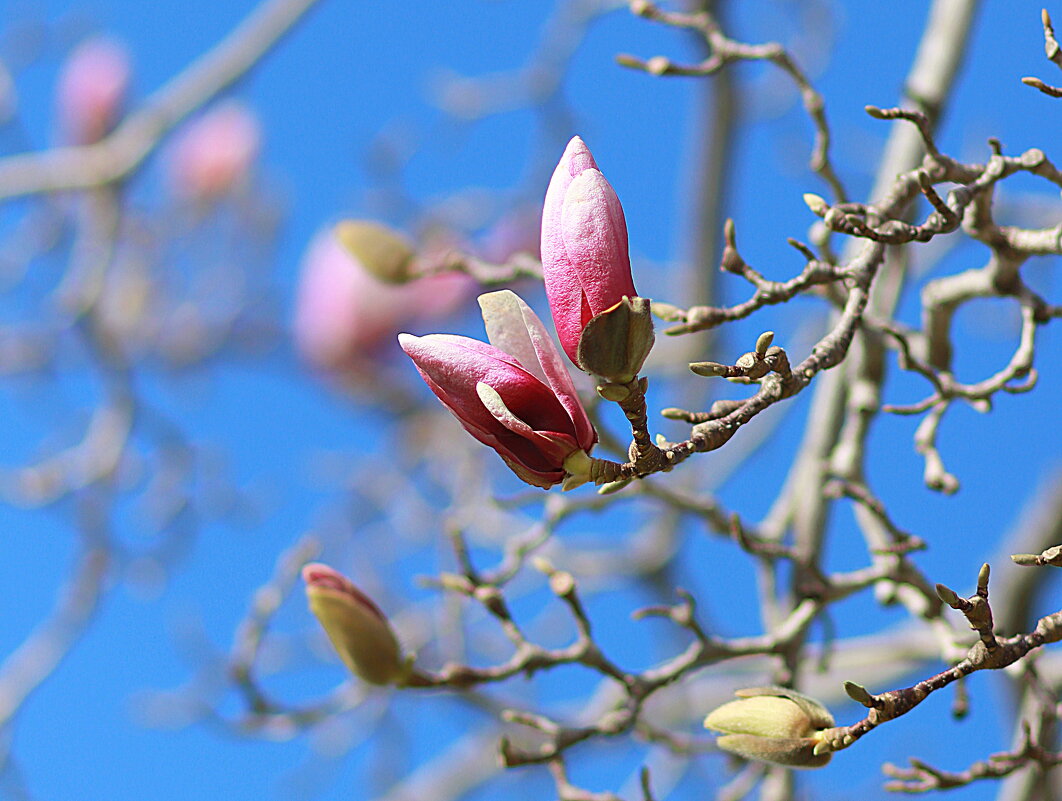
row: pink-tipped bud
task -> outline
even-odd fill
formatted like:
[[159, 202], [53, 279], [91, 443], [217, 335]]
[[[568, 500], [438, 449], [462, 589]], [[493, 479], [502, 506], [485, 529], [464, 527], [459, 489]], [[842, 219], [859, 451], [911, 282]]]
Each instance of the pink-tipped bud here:
[[625, 297], [634, 298], [636, 294], [632, 279], [624, 214], [616, 193], [600, 171], [590, 152], [580, 137], [574, 137], [568, 145], [550, 181], [543, 207], [541, 239], [541, 252], [546, 290], [554, 321], [563, 349], [574, 363], [582, 368], [578, 358], [579, 341], [584, 329], [592, 318], [616, 306]]
[[344, 245], [336, 235], [343, 225], [321, 232], [313, 239], [302, 262], [296, 298], [293, 331], [296, 343], [303, 356], [316, 367], [331, 372], [353, 371], [379, 354], [385, 345], [391, 345], [397, 332], [417, 321], [447, 314], [471, 294], [474, 282], [465, 275], [442, 274], [398, 284], [387, 282], [376, 276], [382, 269], [380, 264], [366, 265], [364, 259], [378, 256], [383, 252], [390, 254], [390, 262], [397, 259], [399, 236], [380, 225], [374, 227], [384, 233], [389, 248], [372, 247], [364, 235], [374, 229], [364, 225], [358, 248], [352, 249], [349, 241]]
[[70, 54], [62, 68], [58, 80], [56, 100], [60, 132], [64, 141], [74, 144], [90, 144], [103, 138], [117, 122], [128, 89], [131, 73], [130, 58], [126, 47], [114, 39], [95, 37], [80, 43]]
[[202, 201], [224, 196], [246, 181], [259, 152], [261, 141], [261, 128], [255, 113], [238, 101], [228, 101], [219, 104], [189, 123], [178, 133], [168, 162], [169, 181], [172, 191], [178, 196]]
[[324, 564], [313, 563], [305, 566], [302, 573], [310, 609], [318, 619], [340, 657], [350, 670], [365, 681], [375, 684], [390, 684], [399, 681], [405, 673], [405, 665], [397, 639], [387, 619], [374, 602], [338, 571]]
[[544, 489], [573, 477], [587, 479], [590, 460], [571, 457], [590, 451], [598, 437], [582, 406], [561, 357], [547, 331], [532, 310], [515, 294], [507, 290], [483, 295], [479, 298], [490, 344], [459, 336], [436, 334], [419, 338], [403, 333], [398, 340], [430, 388], [473, 437], [494, 449], [521, 480]]

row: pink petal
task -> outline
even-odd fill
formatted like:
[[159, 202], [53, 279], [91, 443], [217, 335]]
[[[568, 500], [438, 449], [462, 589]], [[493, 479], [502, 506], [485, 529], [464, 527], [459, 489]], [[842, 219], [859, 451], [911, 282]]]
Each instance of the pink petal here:
[[569, 435], [553, 432], [540, 432], [535, 430], [509, 410], [500, 394], [487, 384], [480, 382], [476, 387], [479, 398], [489, 413], [508, 430], [531, 442], [548, 460], [555, 464], [561, 463], [577, 446], [573, 438]]
[[577, 443], [585, 450], [589, 450], [597, 440], [596, 433], [579, 399], [570, 375], [552, 339], [539, 318], [521, 298], [509, 289], [480, 295], [479, 300], [489, 341], [498, 348], [515, 357], [522, 366], [550, 387], [569, 415], [575, 427]]
[[569, 142], [548, 186], [543, 208], [540, 250], [545, 278], [546, 291], [554, 321], [562, 347], [572, 361], [576, 362], [578, 339], [582, 329], [582, 287], [568, 256], [564, 242], [562, 221], [565, 196], [573, 178], [586, 169], [596, 169], [596, 164], [582, 139], [576, 136]]
[[[631, 275], [625, 220], [619, 200], [611, 186], [598, 170], [586, 170], [571, 182], [566, 193], [562, 217], [562, 228], [564, 243], [568, 257], [574, 267], [591, 316], [601, 313], [619, 302], [623, 296], [634, 297], [636, 293]], [[588, 318], [581, 321], [585, 327]]]
[[404, 333], [399, 337], [400, 345], [413, 360], [419, 372], [435, 393], [475, 437], [477, 431], [487, 433], [522, 453], [524, 445], [509, 442], [515, 435], [499, 423], [483, 405], [476, 391], [476, 385], [481, 382], [489, 385], [501, 395], [510, 409], [534, 430], [562, 430], [573, 425], [563, 408], [548, 388], [506, 354], [490, 345], [460, 336], [435, 334], [419, 338]]

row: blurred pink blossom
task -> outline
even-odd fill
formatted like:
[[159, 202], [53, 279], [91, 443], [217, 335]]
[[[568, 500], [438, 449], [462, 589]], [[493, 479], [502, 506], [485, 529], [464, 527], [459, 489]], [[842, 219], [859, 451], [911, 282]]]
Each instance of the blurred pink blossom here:
[[219, 104], [183, 127], [179, 132], [170, 153], [168, 168], [170, 185], [175, 195], [200, 200], [215, 198], [225, 194], [245, 180], [260, 150], [261, 128], [256, 115], [244, 105], [236, 101], [229, 101]]
[[396, 333], [420, 321], [441, 317], [452, 312], [475, 292], [476, 284], [469, 276], [453, 273], [430, 276], [402, 284], [389, 284], [377, 279], [344, 248], [329, 229], [321, 232], [311, 242], [302, 263], [296, 299], [293, 331], [296, 344], [307, 361], [320, 368], [335, 372], [353, 371], [394, 345]]
[[59, 74], [56, 93], [59, 128], [63, 140], [73, 144], [88, 144], [100, 140], [112, 129], [120, 114], [131, 76], [131, 62], [127, 48], [118, 41], [103, 37], [93, 37], [82, 42], [69, 55]]

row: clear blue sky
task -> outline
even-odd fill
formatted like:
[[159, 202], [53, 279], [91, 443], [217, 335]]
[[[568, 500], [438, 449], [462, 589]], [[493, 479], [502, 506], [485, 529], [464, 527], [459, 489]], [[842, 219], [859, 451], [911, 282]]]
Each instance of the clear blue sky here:
[[[471, 185], [504, 191], [551, 167], [570, 134], [582, 134], [625, 206], [638, 286], [644, 294], [678, 302], [665, 267], [685, 252], [692, 115], [701, 86], [693, 79], [658, 79], [614, 65], [616, 52], [694, 58], [687, 37], [617, 11], [595, 22], [573, 61], [566, 96], [574, 118], [568, 130], [543, 131], [536, 113], [519, 109], [473, 125], [453, 125], [430, 102], [431, 90], [446, 72], [473, 75], [519, 67], [537, 44], [550, 3], [412, 0], [402, 3], [325, 1], [234, 91], [260, 113], [265, 133], [262, 170], [287, 213], [274, 266], [282, 319], [289, 319], [298, 260], [314, 232], [339, 216], [375, 213], [364, 153], [381, 129], [401, 127], [423, 146], [407, 169], [408, 186], [422, 203]], [[291, 780], [308, 759], [309, 740], [234, 739], [205, 724], [169, 731], [140, 725], [140, 691], [175, 688], [190, 678], [196, 662], [181, 631], [196, 619], [212, 642], [226, 649], [254, 591], [270, 574], [277, 556], [341, 497], [336, 490], [317, 486], [297, 469], [317, 450], [352, 452], [357, 436], [380, 420], [342, 400], [299, 366], [285, 343], [264, 362], [225, 362], [209, 368], [206, 380], [178, 387], [174, 405], [195, 441], [224, 452], [233, 475], [262, 499], [263, 514], [252, 526], [205, 525], [160, 597], [122, 587], [109, 595], [97, 624], [21, 711], [13, 731], [13, 754], [30, 796], [41, 801], [218, 798], [239, 801], [293, 796]], [[962, 494], [945, 499], [920, 488], [921, 464], [910, 443], [914, 421], [884, 418], [872, 442], [879, 449], [869, 477], [905, 526], [935, 545], [919, 562], [935, 580], [970, 591], [978, 566], [1060, 454], [1058, 426], [1038, 427], [1062, 395], [1057, 332], [1044, 327], [1041, 384], [1034, 396], [1003, 396], [989, 417], [957, 407], [945, 422], [940, 447], [963, 482]], [[1037, 2], [984, 3], [965, 71], [940, 141], [946, 152], [975, 161], [987, 156], [986, 137], [997, 136], [1010, 154], [1038, 145], [1056, 160], [1062, 106], [1019, 84], [1025, 74], [1055, 80], [1044, 57]], [[833, 51], [826, 61], [812, 46], [815, 76], [834, 126], [836, 163], [854, 197], [865, 196], [888, 125], [868, 118], [862, 107], [895, 105], [915, 44], [924, 3], [833, 2]], [[745, 259], [773, 279], [796, 274], [802, 262], [784, 238], [804, 238], [811, 219], [800, 194], [825, 189], [805, 168], [811, 133], [801, 110], [756, 66], [739, 70], [760, 89], [747, 110], [757, 120], [739, 146], [735, 193], [729, 206]], [[105, 0], [76, 2], [3, 0], [0, 27], [19, 9], [44, 9], [52, 22], [74, 13], [127, 42], [134, 56], [136, 96], [142, 98], [220, 39], [255, 6], [250, 0]], [[877, 797], [881, 779], [872, 765], [912, 753], [954, 770], [1004, 745], [988, 708], [1000, 687], [978, 677], [971, 721], [931, 730], [913, 720], [877, 732], [820, 776], [831, 797]], [[7, 556], [0, 565], [3, 594], [0, 654], [6, 654], [46, 612], [74, 554], [66, 510], [20, 511], [0, 510]], [[987, 304], [982, 317], [960, 316], [957, 330], [973, 344], [958, 355], [960, 378], [980, 377], [1006, 363], [1016, 331]], [[35, 148], [48, 143], [57, 60], [48, 58], [19, 77], [22, 112]], [[26, 399], [17, 390], [1, 392], [4, 466], [31, 450], [48, 414], [25, 427]], [[363, 801], [376, 791], [359, 758], [344, 758], [320, 773], [320, 798]], [[787, 37], [788, 3], [755, 0], [735, 21], [736, 33], [754, 41]], [[794, 337], [813, 304], [732, 327], [721, 360], [733, 359], [766, 327]], [[760, 468], [778, 485], [799, 416], [782, 429], [789, 440], [763, 455]], [[435, 698], [400, 708], [429, 727], [455, 707]], [[758, 503], [747, 483], [723, 487], [728, 502], [755, 515]], [[306, 670], [307, 695], [335, 684], [335, 672], [319, 665]], [[298, 601], [284, 609], [280, 627], [296, 632], [311, 622]], [[945, 264], [950, 272], [979, 264], [980, 252], [965, 248]], [[894, 383], [897, 403], [920, 398], [925, 386], [907, 380]], [[1028, 277], [1058, 302], [1058, 285], [1042, 267]], [[537, 769], [527, 798], [550, 798], [550, 784]], [[730, 300], [744, 296], [747, 287], [729, 276], [721, 284]], [[992, 786], [954, 793], [962, 801], [991, 797]], [[944, 698], [927, 705], [925, 719], [943, 720]], [[1008, 181], [1005, 198], [1043, 186]], [[441, 745], [429, 734], [413, 747], [415, 756]], [[713, 615], [728, 615], [722, 593], [712, 601]], [[722, 775], [722, 759], [708, 760], [708, 773]], [[957, 744], [951, 753], [941, 746], [942, 730]], [[723, 558], [732, 551], [707, 549], [702, 558]], [[411, 580], [394, 597], [420, 593]], [[619, 751], [591, 752], [603, 764]], [[852, 621], [869, 610], [868, 604], [851, 608]], [[838, 711], [842, 720], [855, 719], [850, 706]], [[916, 298], [904, 308], [916, 323]]]

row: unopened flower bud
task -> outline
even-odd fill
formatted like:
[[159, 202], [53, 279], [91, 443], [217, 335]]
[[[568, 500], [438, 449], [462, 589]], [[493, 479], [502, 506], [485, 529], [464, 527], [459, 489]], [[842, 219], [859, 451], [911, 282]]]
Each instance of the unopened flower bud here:
[[736, 691], [739, 698], [716, 709], [705, 720], [705, 727], [724, 733], [716, 742], [720, 748], [748, 759], [801, 768], [823, 767], [831, 758], [831, 752], [815, 754], [821, 731], [834, 727], [834, 719], [827, 709], [816, 701], [793, 690], [779, 687], [759, 687]]
[[117, 122], [129, 85], [131, 72], [130, 57], [127, 48], [118, 41], [103, 37], [93, 37], [79, 44], [70, 54], [58, 77], [57, 100], [60, 130], [65, 141], [75, 144], [91, 144], [103, 138]]
[[226, 101], [219, 104], [187, 123], [178, 133], [170, 154], [168, 165], [170, 187], [176, 195], [196, 201], [208, 201], [224, 196], [248, 180], [261, 146], [261, 126], [254, 111], [237, 101]]
[[593, 318], [611, 310], [625, 298], [637, 298], [631, 273], [625, 217], [617, 195], [598, 168], [589, 150], [579, 137], [574, 137], [569, 143], [551, 179], [543, 205], [541, 254], [546, 291], [555, 325], [564, 351], [579, 368], [608, 378], [580, 361], [581, 336]]
[[382, 685], [395, 683], [401, 679], [406, 670], [397, 639], [387, 619], [374, 602], [344, 576], [327, 565], [314, 563], [305, 566], [302, 572], [310, 608], [321, 624], [341, 659], [353, 673], [369, 683]]
[[829, 205], [822, 197], [812, 193], [804, 193], [803, 198], [804, 202], [813, 213], [821, 217], [825, 215], [830, 209]]

